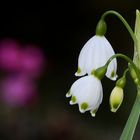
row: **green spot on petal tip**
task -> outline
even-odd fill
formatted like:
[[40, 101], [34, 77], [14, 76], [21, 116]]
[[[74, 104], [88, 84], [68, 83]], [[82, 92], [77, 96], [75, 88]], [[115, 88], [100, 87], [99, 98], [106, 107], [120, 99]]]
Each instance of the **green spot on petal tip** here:
[[118, 108], [119, 104], [120, 103], [117, 103], [113, 105], [113, 108], [116, 109]]
[[74, 104], [76, 101], [76, 97], [74, 96], [72, 96], [71, 100]]
[[112, 79], [115, 75], [115, 72], [113, 70], [111, 73], [111, 74]]
[[111, 112], [115, 112], [114, 113], [118, 110], [119, 106], [119, 105], [120, 104], [116, 103], [112, 105], [114, 106], [111, 107]]
[[78, 74], [81, 73], [81, 70], [78, 66], [78, 69], [76, 73]]
[[85, 102], [81, 104], [81, 108], [82, 110], [86, 110], [88, 107], [88, 103]]

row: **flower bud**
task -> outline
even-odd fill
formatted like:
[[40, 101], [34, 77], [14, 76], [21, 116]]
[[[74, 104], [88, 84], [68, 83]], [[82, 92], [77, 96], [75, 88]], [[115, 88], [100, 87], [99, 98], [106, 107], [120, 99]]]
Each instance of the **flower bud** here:
[[110, 97], [110, 101], [109, 99], [110, 103], [110, 107], [112, 112], [116, 112], [122, 103], [124, 94], [123, 91], [124, 90], [120, 87], [116, 86], [112, 91]]

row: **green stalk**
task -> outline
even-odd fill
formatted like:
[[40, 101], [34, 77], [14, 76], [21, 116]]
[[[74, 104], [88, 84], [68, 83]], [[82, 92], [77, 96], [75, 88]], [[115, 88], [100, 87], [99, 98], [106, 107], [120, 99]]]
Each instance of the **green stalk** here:
[[135, 44], [137, 42], [136, 39], [136, 38], [132, 29], [125, 19], [124, 19], [122, 15], [117, 12], [113, 10], [109, 10], [111, 11], [107, 11], [104, 13], [103, 14], [101, 17], [101, 20], [104, 20], [106, 16], [111, 14], [114, 15], [119, 18], [126, 28], [127, 30], [130, 34]]
[[138, 93], [136, 98], [135, 101], [135, 102], [132, 109], [129, 117], [123, 131], [121, 135], [120, 140], [132, 140], [136, 127], [137, 124], [139, 119], [140, 113], [140, 89], [138, 89]]
[[104, 20], [107, 15], [111, 14], [117, 16], [122, 22], [130, 34], [134, 42], [134, 59], [133, 57], [134, 62], [128, 57], [124, 55], [120, 54], [117, 54], [112, 57], [107, 63], [109, 64], [112, 60], [113, 59], [117, 57], [120, 57], [128, 61], [134, 69], [136, 73], [138, 80], [138, 85], [137, 92], [138, 92], [132, 109], [129, 117], [127, 121], [123, 131], [121, 135], [120, 140], [132, 140], [138, 121], [140, 114], [140, 87], [139, 89], [140, 83], [140, 72], [138, 68], [140, 68], [139, 64], [140, 62], [139, 57], [140, 59], [140, 41], [136, 39], [140, 37], [140, 14], [138, 10], [136, 12], [136, 21], [135, 30], [135, 34], [127, 22], [118, 12], [111, 10], [106, 12], [102, 15], [101, 20]]
[[140, 71], [139, 70], [132, 60], [127, 56], [123, 54], [119, 53], [117, 54], [116, 54], [111, 57], [110, 58], [107, 62], [106, 61], [105, 67], [108, 67], [109, 63], [114, 59], [119, 57], [125, 60], [129, 63], [130, 63], [133, 69], [134, 69], [137, 76], [139, 80], [138, 83], [139, 81], [139, 86], [140, 84]]
[[[127, 121], [123, 131], [121, 135], [120, 140], [132, 140], [139, 118], [140, 114], [140, 87], [139, 89], [140, 84], [139, 83], [137, 90], [138, 94], [137, 92], [137, 96], [136, 98], [132, 109], [129, 117]], [[140, 68], [139, 63], [140, 65], [140, 41], [138, 39], [140, 36], [140, 14], [138, 10], [136, 10], [136, 17], [135, 30], [135, 34], [137, 41], [136, 39], [135, 43], [134, 58], [133, 58], [135, 65], [136, 63], [137, 68]], [[139, 82], [140, 80], [140, 78], [138, 74], [137, 75]]]
[[[140, 114], [140, 88], [136, 89], [138, 90], [137, 96], [135, 100], [134, 104], [129, 117], [123, 131], [121, 135], [120, 140], [132, 140], [136, 127], [136, 125], [137, 125]], [[139, 70], [132, 60], [128, 57], [122, 54], [116, 54], [112, 56], [107, 62], [105, 66], [108, 66], [111, 61], [115, 58], [120, 57], [122, 58], [131, 64], [131, 65], [135, 71], [138, 79], [139, 80], [138, 83], [140, 86], [140, 74]]]

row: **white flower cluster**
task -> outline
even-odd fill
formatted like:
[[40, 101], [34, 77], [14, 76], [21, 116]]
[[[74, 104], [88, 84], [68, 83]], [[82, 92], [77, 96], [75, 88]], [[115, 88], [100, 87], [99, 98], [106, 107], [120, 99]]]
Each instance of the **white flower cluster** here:
[[[66, 95], [66, 97], [71, 97], [70, 105], [77, 104], [78, 104], [80, 113], [83, 113], [90, 110], [91, 115], [94, 116], [100, 105], [102, 101], [103, 96], [103, 92], [102, 85], [100, 79], [93, 74], [92, 74], [96, 69], [101, 67], [105, 65], [108, 59], [115, 54], [110, 43], [109, 44], [108, 40], [103, 36], [96, 35], [89, 39], [82, 49], [79, 56], [78, 63], [78, 69], [76, 73], [74, 74], [77, 76], [84, 76], [74, 82], [69, 91]], [[117, 70], [117, 63], [116, 59], [113, 59], [109, 65], [107, 69], [106, 75], [108, 78], [112, 80], [116, 80], [117, 76], [116, 72]]]

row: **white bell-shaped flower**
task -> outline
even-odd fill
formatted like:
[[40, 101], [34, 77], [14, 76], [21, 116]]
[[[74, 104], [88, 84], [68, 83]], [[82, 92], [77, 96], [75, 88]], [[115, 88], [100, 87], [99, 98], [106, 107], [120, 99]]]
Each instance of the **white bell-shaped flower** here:
[[91, 115], [94, 116], [95, 116], [95, 114], [98, 109], [98, 108], [102, 101], [103, 95], [103, 93], [101, 81], [92, 75], [88, 75], [90, 76], [85, 76], [81, 78], [74, 82], [69, 91], [66, 95], [66, 97], [71, 97], [71, 99], [70, 104], [73, 105], [71, 104], [75, 104], [77, 103], [79, 107], [79, 111], [82, 113], [86, 112], [84, 111], [88, 111], [90, 110]]
[[[76, 73], [74, 74], [77, 76], [82, 76], [86, 74], [90, 75], [92, 72], [98, 68], [103, 66], [111, 56], [115, 54], [115, 53], [111, 45], [108, 41], [104, 36], [95, 35], [90, 39], [87, 42], [82, 49], [79, 56], [78, 61], [78, 69]], [[109, 79], [114, 80], [116, 80], [117, 76], [116, 74], [117, 68], [117, 63], [116, 59], [113, 59], [109, 65], [107, 70], [106, 75]]]

